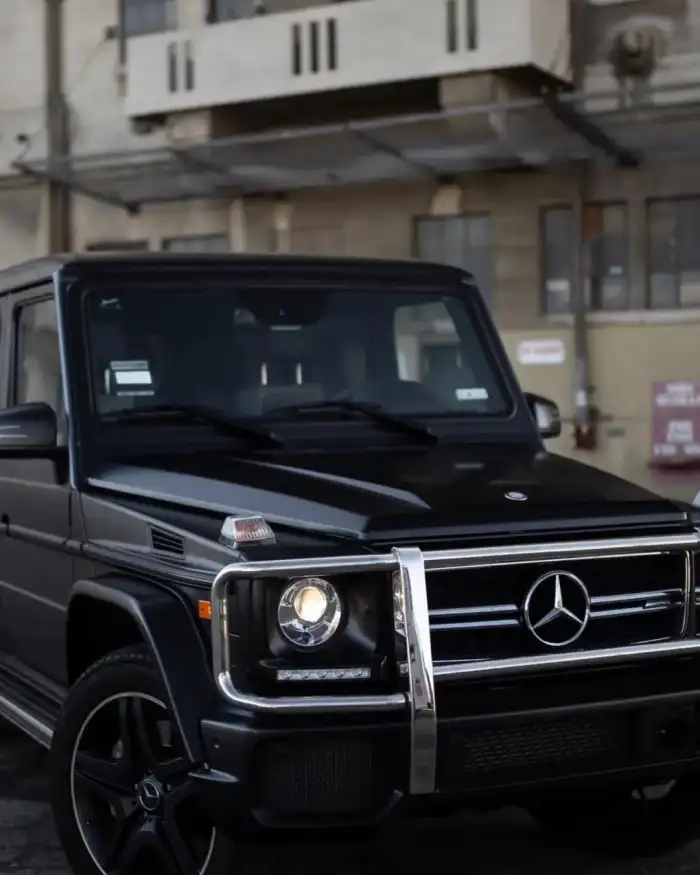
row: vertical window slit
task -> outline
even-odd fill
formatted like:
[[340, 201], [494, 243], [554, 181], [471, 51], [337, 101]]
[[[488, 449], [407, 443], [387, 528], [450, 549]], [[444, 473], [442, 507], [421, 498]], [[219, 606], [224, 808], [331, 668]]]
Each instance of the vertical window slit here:
[[466, 0], [466, 46], [469, 51], [475, 51], [478, 47], [478, 19], [477, 8], [478, 0]]
[[456, 0], [445, 0], [446, 22], [446, 48], [448, 53], [456, 53], [458, 48], [457, 37], [457, 5]]
[[172, 42], [168, 44], [167, 51], [167, 67], [168, 89], [171, 93], [178, 91], [178, 67], [177, 44]]
[[319, 72], [320, 66], [319, 25], [317, 21], [312, 21], [309, 25], [310, 51], [310, 71], [315, 74]]
[[292, 44], [291, 48], [292, 56], [292, 73], [295, 77], [301, 75], [303, 67], [302, 56], [302, 30], [300, 24], [294, 24], [291, 29], [291, 38]]
[[327, 51], [327, 64], [329, 70], [336, 70], [338, 66], [337, 28], [337, 21], [333, 18], [329, 18], [326, 23]]

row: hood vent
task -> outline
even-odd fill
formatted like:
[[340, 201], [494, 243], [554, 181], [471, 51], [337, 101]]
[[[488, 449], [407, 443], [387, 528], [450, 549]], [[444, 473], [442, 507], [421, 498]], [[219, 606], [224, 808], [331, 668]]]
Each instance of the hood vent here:
[[153, 552], [183, 558], [185, 553], [185, 546], [183, 537], [172, 532], [158, 528], [150, 527], [149, 530], [150, 542]]

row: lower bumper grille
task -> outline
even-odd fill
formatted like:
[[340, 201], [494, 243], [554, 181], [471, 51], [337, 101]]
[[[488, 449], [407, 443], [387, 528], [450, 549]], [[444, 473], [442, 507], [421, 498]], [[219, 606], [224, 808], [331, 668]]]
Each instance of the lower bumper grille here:
[[377, 749], [371, 738], [354, 738], [339, 737], [312, 740], [285, 741], [277, 740], [263, 743], [257, 753], [256, 773], [258, 786], [258, 805], [275, 815], [284, 817], [305, 816], [333, 817], [358, 815], [372, 809], [381, 793], [378, 781], [381, 776], [381, 756], [377, 756]]
[[442, 792], [458, 792], [512, 785], [519, 785], [668, 763], [700, 757], [700, 705], [691, 704], [552, 719], [536, 719], [504, 725], [473, 727], [452, 720], [439, 728], [437, 786]]
[[512, 726], [475, 729], [444, 728], [439, 732], [438, 786], [443, 789], [456, 786], [461, 789], [466, 781], [511, 782], [516, 774], [537, 774], [544, 778], [554, 775], [564, 766], [568, 769], [586, 768], [623, 754], [625, 737], [620, 721], [611, 714], [594, 718], [571, 718], [559, 721], [528, 723]]

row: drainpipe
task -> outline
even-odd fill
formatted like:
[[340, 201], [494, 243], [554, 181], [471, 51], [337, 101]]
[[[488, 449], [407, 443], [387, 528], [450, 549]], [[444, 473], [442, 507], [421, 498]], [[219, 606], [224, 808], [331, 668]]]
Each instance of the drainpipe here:
[[579, 450], [594, 450], [597, 445], [597, 419], [594, 408], [591, 403], [591, 381], [586, 292], [586, 278], [589, 274], [587, 261], [589, 253], [590, 230], [587, 216], [586, 205], [589, 199], [589, 168], [586, 161], [574, 168], [576, 177], [576, 193], [573, 210], [575, 235], [573, 265], [572, 303], [574, 338], [574, 359], [575, 363], [574, 384], [575, 415], [574, 420], [574, 447]]
[[[70, 152], [69, 113], [63, 89], [64, 71], [63, 55], [64, 41], [64, 0], [45, 0], [44, 32], [45, 79], [45, 118], [48, 137], [48, 163], [49, 169], [55, 164], [61, 169]], [[49, 252], [66, 252], [72, 249], [71, 197], [69, 189], [64, 183], [49, 180], [47, 192], [47, 248]]]
[[[574, 201], [574, 243], [572, 301], [575, 370], [574, 377], [574, 448], [580, 450], [595, 450], [598, 440], [597, 413], [591, 402], [591, 380], [586, 293], [586, 278], [589, 274], [588, 266], [590, 230], [586, 208], [590, 192], [590, 162], [582, 161], [573, 168], [576, 181], [576, 191]], [[587, 0], [571, 0], [571, 55], [574, 86], [579, 93], [583, 91], [587, 40], [586, 28]]]

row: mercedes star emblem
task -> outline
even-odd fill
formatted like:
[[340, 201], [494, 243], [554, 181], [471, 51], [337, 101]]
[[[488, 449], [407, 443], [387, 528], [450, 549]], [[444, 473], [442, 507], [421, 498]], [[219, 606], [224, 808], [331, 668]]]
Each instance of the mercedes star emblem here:
[[143, 810], [150, 812], [155, 811], [159, 806], [161, 799], [161, 793], [160, 789], [153, 780], [146, 779], [139, 785], [137, 793], [138, 801]]
[[562, 647], [573, 643], [580, 637], [586, 628], [590, 618], [591, 605], [589, 593], [581, 580], [574, 574], [564, 571], [552, 571], [544, 574], [537, 579], [526, 595], [522, 610], [525, 626], [539, 642], [550, 647]]

